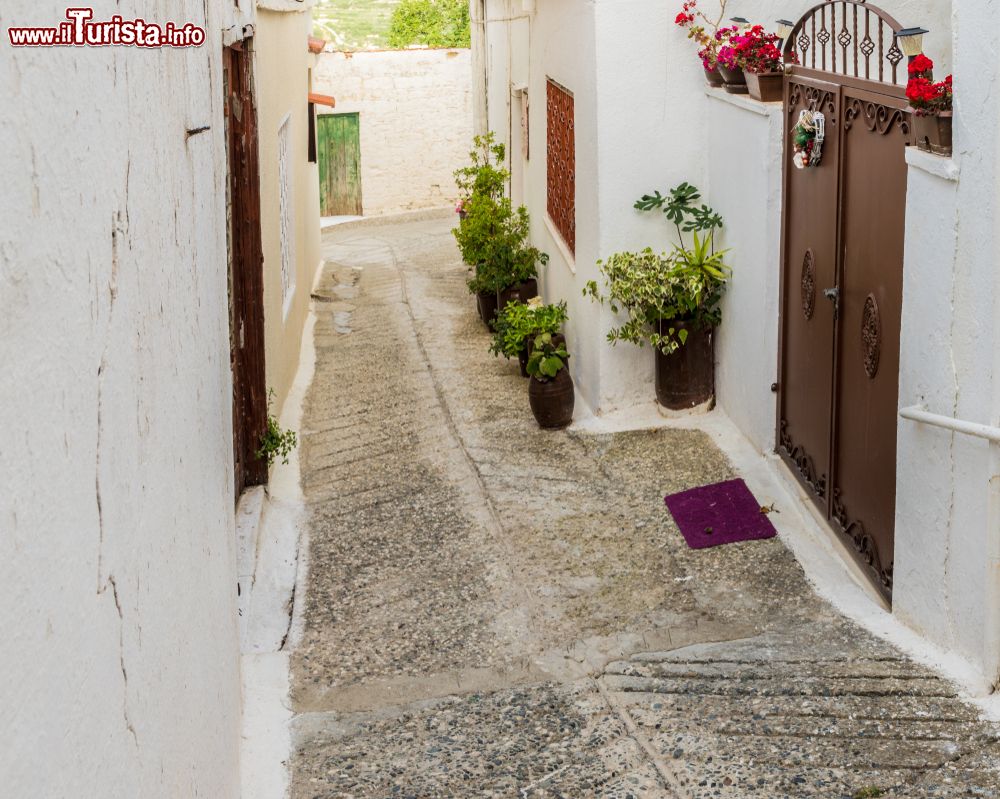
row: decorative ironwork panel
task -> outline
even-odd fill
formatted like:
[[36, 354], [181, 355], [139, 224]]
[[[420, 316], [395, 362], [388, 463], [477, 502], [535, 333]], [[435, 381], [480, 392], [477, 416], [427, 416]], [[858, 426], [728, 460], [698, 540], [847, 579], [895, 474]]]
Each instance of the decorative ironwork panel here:
[[802, 308], [806, 319], [811, 320], [815, 310], [816, 291], [815, 270], [815, 261], [813, 253], [811, 249], [806, 251], [803, 261], [801, 281], [801, 288]]
[[571, 252], [575, 254], [575, 187], [575, 120], [573, 95], [554, 81], [549, 79], [547, 89], [547, 210], [550, 218]]
[[878, 372], [881, 352], [882, 334], [881, 318], [877, 301], [874, 294], [869, 294], [865, 302], [862, 314], [862, 343], [864, 354], [864, 368], [869, 379], [874, 379]]
[[844, 114], [844, 131], [850, 131], [856, 119], [861, 119], [869, 132], [876, 132], [882, 135], [888, 135], [895, 127], [908, 140], [910, 129], [910, 120], [909, 113], [904, 109], [885, 105], [872, 101], [867, 101], [856, 98], [849, 98], [846, 103]]
[[851, 518], [843, 503], [840, 489], [833, 489], [833, 518], [840, 527], [840, 531], [847, 539], [862, 561], [867, 564], [883, 589], [891, 595], [893, 587], [893, 563], [884, 564], [880, 556], [878, 544], [875, 539], [865, 528], [864, 524], [860, 520]]
[[801, 18], [785, 41], [784, 49], [786, 56], [795, 56], [801, 66], [834, 74], [879, 81], [896, 85], [905, 84], [907, 77], [906, 70], [898, 68], [904, 57], [895, 40], [895, 34], [902, 26], [887, 13], [863, 0], [827, 0], [810, 10]]

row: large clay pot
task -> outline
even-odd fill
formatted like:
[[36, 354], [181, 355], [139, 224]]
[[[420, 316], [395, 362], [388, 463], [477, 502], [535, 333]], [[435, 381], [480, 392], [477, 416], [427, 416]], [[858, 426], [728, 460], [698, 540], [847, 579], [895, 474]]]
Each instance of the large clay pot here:
[[539, 427], [546, 429], [562, 429], [572, 423], [575, 404], [575, 389], [568, 368], [563, 368], [554, 379], [543, 382], [535, 378], [530, 379], [529, 390], [529, 403]]
[[539, 296], [538, 283], [536, 278], [531, 278], [518, 285], [518, 289], [520, 301], [526, 303], [535, 297]]
[[661, 320], [660, 325], [661, 336], [670, 328], [688, 331], [687, 342], [668, 356], [656, 349], [656, 391], [658, 403], [670, 410], [689, 410], [712, 400], [715, 394], [715, 354], [713, 329], [699, 329], [686, 322]]
[[915, 112], [911, 113], [914, 145], [920, 149], [942, 156], [950, 156], [952, 152], [952, 125], [953, 119], [952, 112], [948, 111], [935, 115], [919, 115]]
[[706, 80], [711, 87], [719, 88], [723, 86], [724, 81], [718, 67], [711, 69], [704, 69]]
[[743, 70], [738, 68], [734, 69], [730, 69], [720, 64], [718, 67], [720, 73], [724, 81], [725, 90], [730, 93], [737, 94], [744, 94], [748, 93], [748, 89], [745, 75]]
[[498, 305], [498, 296], [495, 292], [489, 291], [477, 293], [477, 305], [481, 319], [488, 327], [492, 328], [492, 324], [496, 317]]
[[783, 72], [762, 73], [758, 74], [747, 72], [745, 76], [749, 94], [753, 98], [765, 102], [778, 102], [783, 100]]

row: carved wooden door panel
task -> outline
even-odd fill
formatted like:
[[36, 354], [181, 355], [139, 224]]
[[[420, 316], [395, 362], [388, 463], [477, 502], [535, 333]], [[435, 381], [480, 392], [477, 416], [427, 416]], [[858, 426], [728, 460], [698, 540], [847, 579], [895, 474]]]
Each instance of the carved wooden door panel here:
[[[891, 596], [895, 513], [896, 435], [906, 181], [905, 149], [910, 125], [901, 93], [871, 91], [858, 81], [831, 82], [793, 72], [786, 80], [786, 121], [781, 348], [779, 387], [778, 449], [885, 596]], [[790, 133], [804, 107], [825, 114], [826, 134], [821, 165], [800, 170], [794, 167]]]

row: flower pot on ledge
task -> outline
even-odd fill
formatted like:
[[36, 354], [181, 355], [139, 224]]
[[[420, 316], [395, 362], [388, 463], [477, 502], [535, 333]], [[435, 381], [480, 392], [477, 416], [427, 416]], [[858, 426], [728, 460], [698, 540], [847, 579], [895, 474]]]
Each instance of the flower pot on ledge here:
[[724, 83], [723, 78], [718, 67], [710, 69], [705, 68], [705, 75], [708, 85], [714, 88], [721, 88]]
[[764, 102], [778, 102], [783, 100], [783, 72], [758, 73], [745, 72], [745, 78], [749, 94], [752, 98]]
[[739, 68], [731, 69], [719, 63], [718, 69], [723, 79], [725, 90], [730, 93], [737, 94], [744, 94], [748, 92], [746, 77], [743, 70]]
[[655, 379], [657, 399], [660, 405], [672, 411], [690, 410], [711, 401], [715, 394], [715, 352], [714, 329], [697, 328], [686, 322], [675, 320], [660, 320], [661, 336], [670, 328], [689, 331], [686, 343], [669, 355], [663, 354], [659, 349], [655, 350], [656, 362]]
[[953, 116], [951, 111], [945, 111], [935, 115], [921, 115], [911, 109], [911, 123], [913, 131], [913, 143], [918, 148], [942, 156], [950, 156], [952, 152], [952, 126]]

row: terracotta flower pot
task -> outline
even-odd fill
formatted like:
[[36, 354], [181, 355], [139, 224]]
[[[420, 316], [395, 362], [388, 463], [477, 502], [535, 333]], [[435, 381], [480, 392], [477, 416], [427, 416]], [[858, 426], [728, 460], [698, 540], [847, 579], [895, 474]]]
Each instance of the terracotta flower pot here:
[[704, 70], [707, 83], [712, 87], [718, 88], [723, 86], [724, 80], [717, 66], [714, 68]]
[[529, 404], [539, 426], [543, 429], [562, 429], [572, 423], [575, 404], [575, 389], [568, 368], [563, 368], [554, 379], [543, 382], [535, 378], [531, 379], [529, 385]]
[[951, 111], [943, 112], [937, 115], [919, 115], [911, 109], [911, 121], [914, 145], [920, 149], [942, 156], [950, 156], [952, 152], [952, 128], [953, 116]]
[[719, 64], [718, 69], [723, 79], [725, 90], [730, 93], [737, 94], [744, 94], [748, 92], [746, 77], [742, 69], [731, 69]]
[[658, 402], [669, 410], [687, 410], [712, 400], [715, 394], [715, 353], [714, 330], [694, 328], [690, 323], [676, 320], [660, 320], [660, 333], [664, 335], [669, 328], [688, 331], [687, 342], [668, 356], [656, 349], [656, 392]]
[[746, 72], [745, 77], [749, 94], [753, 98], [765, 102], [778, 102], [783, 100], [783, 72], [758, 73], [760, 74]]

